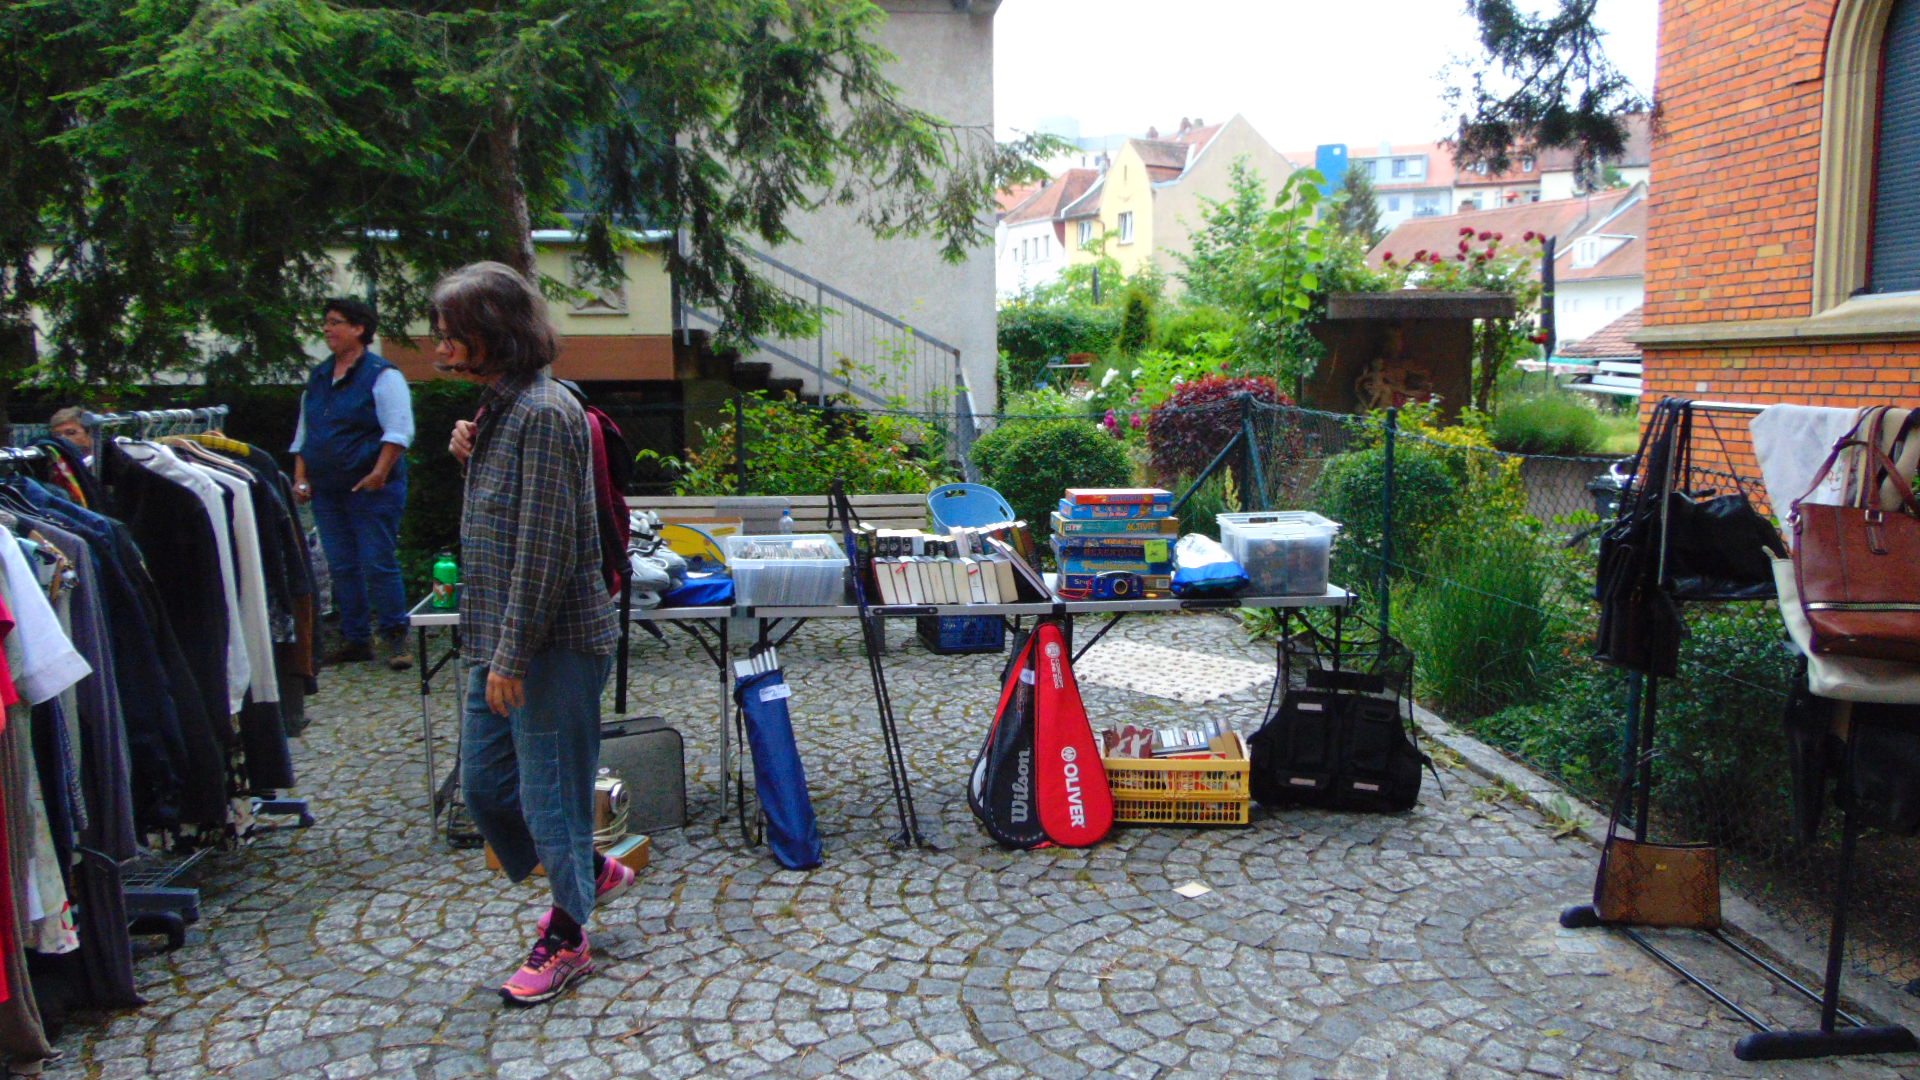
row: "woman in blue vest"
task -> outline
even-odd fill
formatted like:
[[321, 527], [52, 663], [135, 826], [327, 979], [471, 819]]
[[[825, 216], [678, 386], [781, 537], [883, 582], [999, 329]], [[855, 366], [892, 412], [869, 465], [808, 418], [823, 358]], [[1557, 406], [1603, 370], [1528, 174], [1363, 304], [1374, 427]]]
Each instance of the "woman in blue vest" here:
[[415, 435], [409, 392], [403, 373], [370, 349], [378, 319], [371, 307], [355, 299], [329, 299], [323, 310], [323, 333], [332, 357], [312, 368], [302, 400], [300, 418], [293, 443], [296, 500], [311, 503], [325, 553], [344, 644], [325, 658], [328, 664], [373, 659], [373, 620], [377, 621], [388, 666], [397, 671], [410, 667], [405, 594], [397, 557], [397, 534], [407, 491], [405, 451]]

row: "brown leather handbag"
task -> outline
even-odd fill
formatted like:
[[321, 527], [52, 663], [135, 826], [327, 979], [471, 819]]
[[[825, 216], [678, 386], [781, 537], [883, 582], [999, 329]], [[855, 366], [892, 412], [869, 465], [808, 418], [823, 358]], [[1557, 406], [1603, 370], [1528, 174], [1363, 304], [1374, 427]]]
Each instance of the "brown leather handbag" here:
[[[1813, 653], [1920, 663], [1920, 509], [1910, 485], [1891, 458], [1874, 442], [1849, 438], [1836, 443], [1806, 493], [1792, 504], [1789, 520], [1795, 539], [1793, 556], [1800, 600], [1810, 626]], [[1858, 446], [1865, 456], [1864, 482], [1849, 485], [1849, 491], [1868, 493], [1847, 505], [1807, 504], [1802, 501], [1820, 485], [1844, 452]], [[1884, 482], [1898, 493], [1900, 509], [1882, 509], [1876, 497]]]
[[1631, 782], [1623, 784], [1612, 814], [1595, 881], [1593, 905], [1601, 921], [1648, 927], [1716, 929], [1722, 924], [1717, 848], [1710, 844], [1659, 844], [1620, 837], [1617, 830], [1631, 791]]

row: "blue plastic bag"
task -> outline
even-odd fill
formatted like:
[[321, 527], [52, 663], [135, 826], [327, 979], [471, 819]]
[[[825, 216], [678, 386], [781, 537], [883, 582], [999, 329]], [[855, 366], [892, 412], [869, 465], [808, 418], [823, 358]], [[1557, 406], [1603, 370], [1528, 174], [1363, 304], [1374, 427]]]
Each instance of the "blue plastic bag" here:
[[734, 600], [734, 582], [728, 575], [717, 573], [690, 573], [686, 577], [685, 583], [665, 594], [661, 601], [661, 607], [692, 607], [731, 606]]
[[1249, 579], [1243, 567], [1216, 541], [1198, 533], [1181, 537], [1175, 547], [1175, 569], [1172, 579], [1172, 591], [1178, 597], [1231, 595], [1245, 588]]

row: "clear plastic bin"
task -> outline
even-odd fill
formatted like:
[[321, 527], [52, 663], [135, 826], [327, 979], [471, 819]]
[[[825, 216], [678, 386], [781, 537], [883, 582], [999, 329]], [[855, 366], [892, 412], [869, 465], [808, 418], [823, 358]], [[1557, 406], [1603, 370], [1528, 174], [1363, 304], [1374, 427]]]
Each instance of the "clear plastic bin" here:
[[832, 537], [822, 534], [727, 536], [722, 542], [735, 585], [736, 604], [750, 606], [830, 606], [843, 604], [847, 556]]
[[1222, 545], [1249, 575], [1246, 595], [1284, 596], [1324, 594], [1328, 586], [1331, 544], [1340, 526], [1312, 512], [1227, 513], [1219, 516]]

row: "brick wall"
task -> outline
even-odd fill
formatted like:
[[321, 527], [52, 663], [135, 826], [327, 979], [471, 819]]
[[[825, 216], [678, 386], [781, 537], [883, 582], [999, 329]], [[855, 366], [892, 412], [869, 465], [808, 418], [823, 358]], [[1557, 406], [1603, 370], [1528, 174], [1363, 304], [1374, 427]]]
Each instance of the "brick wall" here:
[[[1658, 81], [1662, 116], [1653, 151], [1645, 319], [1649, 327], [1740, 320], [1798, 318], [1810, 315], [1825, 38], [1836, 0], [1663, 0]], [[1754, 402], [1784, 401], [1847, 406], [1890, 401], [1920, 404], [1920, 341], [1797, 343], [1703, 347], [1645, 346], [1647, 405], [1663, 394]]]

